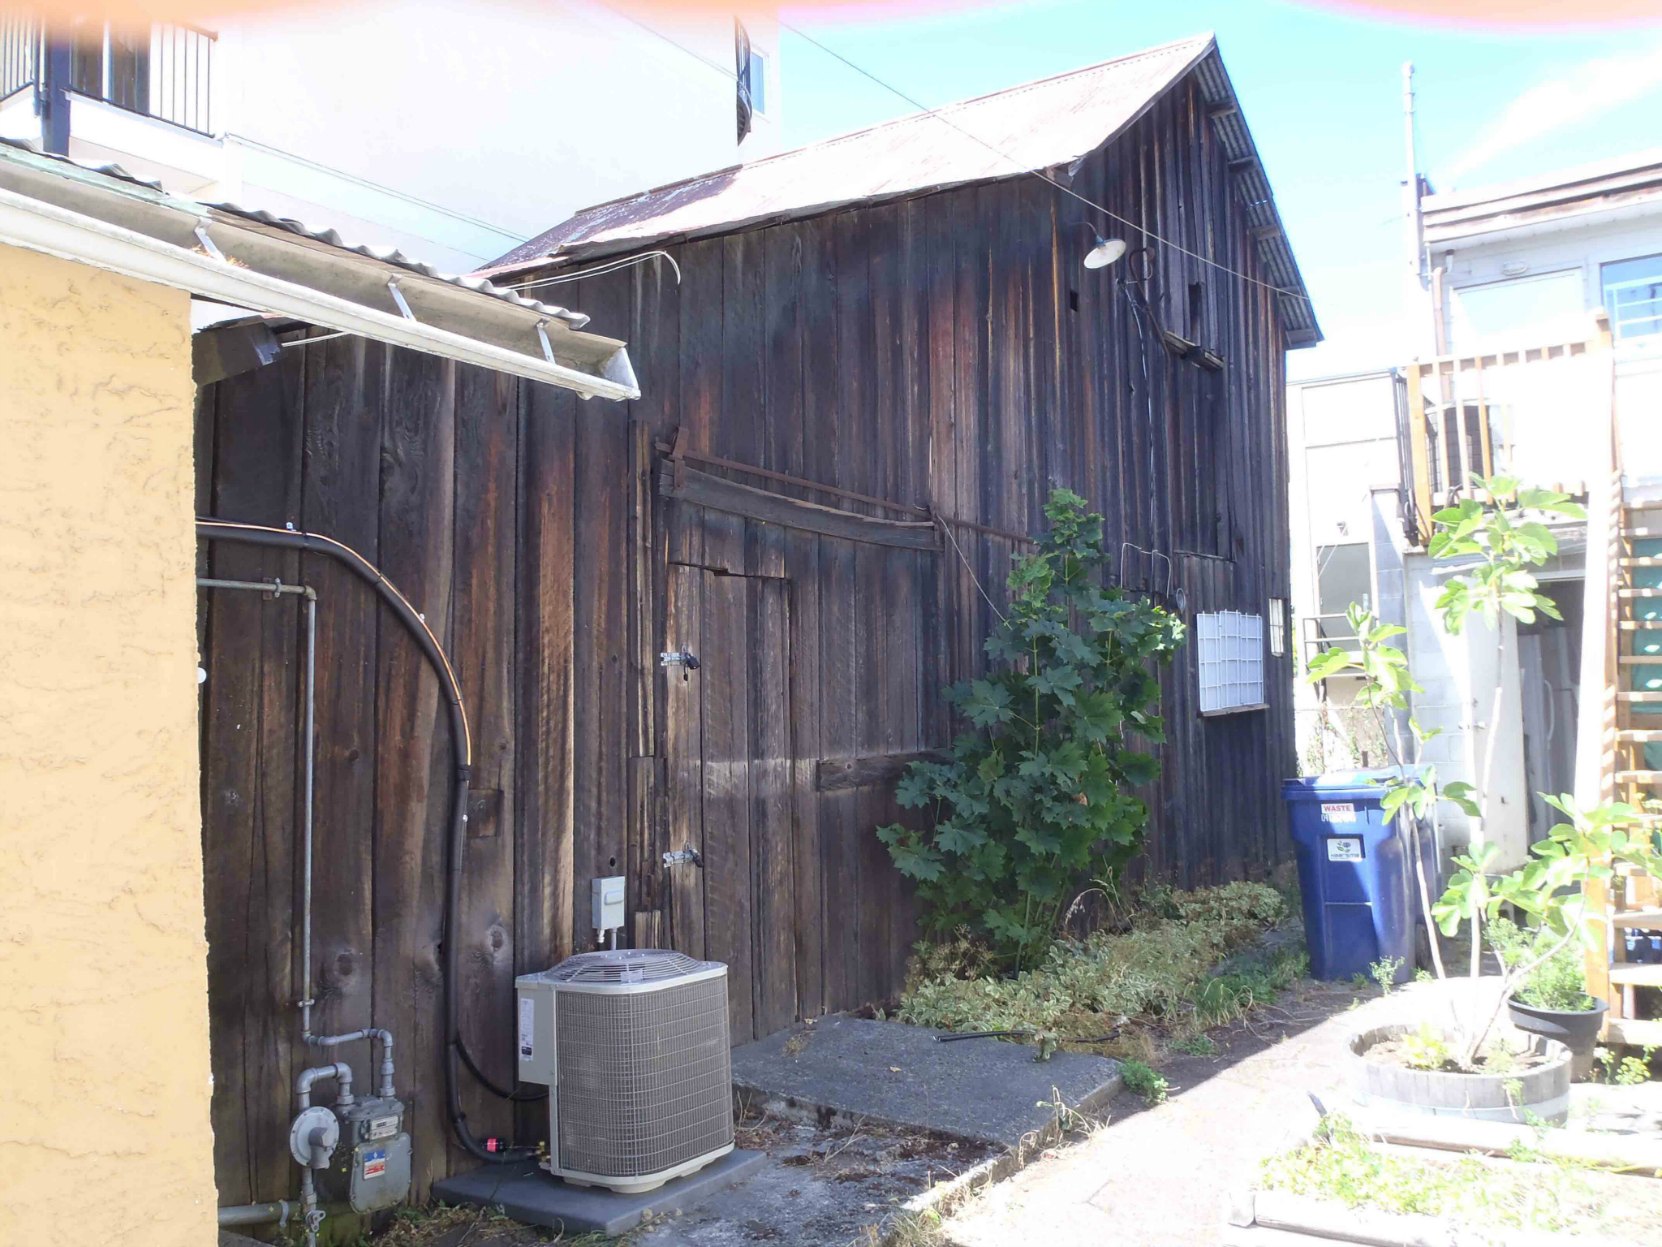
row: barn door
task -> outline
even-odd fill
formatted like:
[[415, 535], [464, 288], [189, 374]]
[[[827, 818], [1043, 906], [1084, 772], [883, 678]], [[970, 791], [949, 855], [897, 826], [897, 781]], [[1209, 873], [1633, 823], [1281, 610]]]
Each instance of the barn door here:
[[675, 950], [728, 964], [732, 1040], [739, 1044], [787, 1026], [797, 1016], [792, 845], [788, 580], [731, 575], [685, 565], [671, 565], [664, 652], [692, 656], [669, 665], [667, 703], [669, 836], [671, 851], [691, 850], [699, 857], [669, 866], [669, 936]]

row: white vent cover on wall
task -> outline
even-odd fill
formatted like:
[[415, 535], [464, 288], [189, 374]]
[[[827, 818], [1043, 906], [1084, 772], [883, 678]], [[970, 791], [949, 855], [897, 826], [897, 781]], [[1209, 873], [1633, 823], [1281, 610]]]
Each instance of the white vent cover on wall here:
[[648, 1190], [697, 1169], [731, 1151], [734, 1143], [726, 966], [665, 950], [619, 950], [575, 955], [549, 971], [517, 977], [519, 1078], [549, 1085], [550, 1172], [570, 1182], [632, 1192]]
[[1199, 692], [1200, 714], [1209, 715], [1264, 708], [1265, 704], [1264, 679], [1264, 625], [1262, 616], [1232, 611], [1197, 614], [1195, 628], [1199, 667]]

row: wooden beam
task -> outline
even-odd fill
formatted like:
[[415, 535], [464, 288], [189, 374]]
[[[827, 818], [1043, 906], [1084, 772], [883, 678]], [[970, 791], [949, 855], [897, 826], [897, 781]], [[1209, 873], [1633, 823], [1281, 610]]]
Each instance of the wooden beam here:
[[938, 529], [931, 523], [881, 519], [788, 497], [697, 471], [680, 462], [658, 475], [660, 495], [751, 519], [860, 542], [904, 548], [939, 551], [941, 543]]
[[920, 761], [943, 761], [947, 756], [945, 751], [929, 750], [877, 755], [819, 759], [816, 769], [816, 789], [821, 792], [842, 791], [892, 782], [898, 779], [912, 763]]
[[1422, 389], [1422, 376], [1420, 363], [1414, 362], [1407, 367], [1407, 415], [1411, 448], [1413, 478], [1411, 486], [1416, 514], [1415, 518], [1416, 536], [1421, 545], [1429, 540], [1433, 510], [1430, 481], [1429, 452]]

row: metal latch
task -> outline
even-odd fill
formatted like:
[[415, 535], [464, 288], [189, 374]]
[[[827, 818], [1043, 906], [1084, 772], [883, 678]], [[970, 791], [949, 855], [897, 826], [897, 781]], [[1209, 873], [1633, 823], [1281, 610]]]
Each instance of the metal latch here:
[[662, 859], [664, 866], [668, 867], [687, 864], [702, 868], [703, 864], [702, 856], [696, 848], [689, 845], [679, 850], [664, 852]]
[[689, 651], [670, 651], [660, 653], [660, 665], [664, 667], [682, 666], [684, 680], [691, 678], [689, 672], [699, 669], [700, 664], [696, 655]]

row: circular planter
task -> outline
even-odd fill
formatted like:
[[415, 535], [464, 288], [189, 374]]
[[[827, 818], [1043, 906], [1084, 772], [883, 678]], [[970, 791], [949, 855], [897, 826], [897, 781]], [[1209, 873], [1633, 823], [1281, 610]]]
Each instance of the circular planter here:
[[1608, 1006], [1606, 1002], [1588, 997], [1591, 1007], [1578, 1011], [1548, 1010], [1525, 1004], [1515, 997], [1509, 997], [1508, 1002], [1509, 1019], [1515, 1028], [1526, 1033], [1564, 1044], [1572, 1053], [1572, 1078], [1576, 1081], [1584, 1080], [1591, 1075], [1594, 1063], [1594, 1051]]
[[1567, 1119], [1572, 1056], [1568, 1047], [1554, 1040], [1531, 1036], [1530, 1050], [1549, 1057], [1544, 1065], [1510, 1074], [1456, 1073], [1414, 1070], [1392, 1063], [1370, 1059], [1368, 1053], [1375, 1045], [1417, 1033], [1419, 1026], [1400, 1023], [1360, 1031], [1351, 1037], [1349, 1069], [1352, 1093], [1359, 1104], [1404, 1113], [1518, 1123], [1537, 1118], [1560, 1125]]

